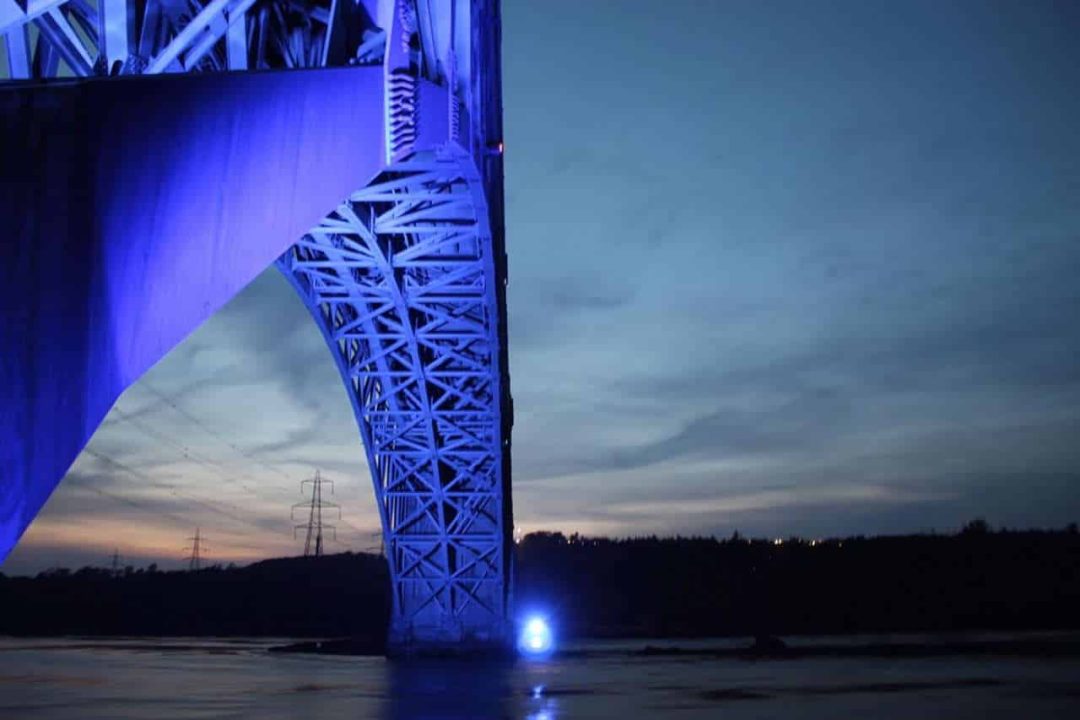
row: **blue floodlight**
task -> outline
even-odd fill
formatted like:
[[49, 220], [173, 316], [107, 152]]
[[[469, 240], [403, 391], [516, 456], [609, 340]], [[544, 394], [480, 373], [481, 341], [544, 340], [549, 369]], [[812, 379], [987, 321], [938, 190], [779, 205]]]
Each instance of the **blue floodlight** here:
[[551, 628], [543, 617], [534, 615], [526, 619], [519, 636], [518, 645], [521, 654], [532, 657], [542, 657], [550, 654], [554, 648], [554, 638]]

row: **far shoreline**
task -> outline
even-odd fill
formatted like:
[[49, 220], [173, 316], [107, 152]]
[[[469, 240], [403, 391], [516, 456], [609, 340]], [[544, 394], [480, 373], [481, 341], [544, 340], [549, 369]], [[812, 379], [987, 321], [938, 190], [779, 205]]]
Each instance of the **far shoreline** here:
[[[776, 661], [821, 658], [854, 658], [913, 659], [956, 656], [975, 657], [1025, 657], [1043, 659], [1080, 659], [1080, 632], [1067, 629], [1005, 632], [891, 633], [886, 636], [877, 634], [765, 636], [757, 637], [649, 638], [585, 638], [569, 640], [554, 654], [557, 659], [586, 659], [604, 657], [650, 658], [684, 658], [688, 660], [715, 660]], [[363, 638], [311, 638], [307, 639], [207, 636], [203, 637], [75, 636], [20, 636], [2, 635], [0, 639], [0, 653], [21, 650], [121, 650], [141, 652], [199, 652], [222, 653], [251, 652], [362, 657], [385, 657], [385, 642]]]

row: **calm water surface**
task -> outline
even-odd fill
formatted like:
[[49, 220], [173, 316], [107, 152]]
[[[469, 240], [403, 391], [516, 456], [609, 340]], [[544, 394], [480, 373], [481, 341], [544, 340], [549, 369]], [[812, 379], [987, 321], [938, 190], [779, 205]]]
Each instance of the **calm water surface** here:
[[513, 665], [393, 664], [382, 659], [269, 654], [267, 641], [181, 640], [146, 641], [20, 640], [0, 639], [0, 716], [3, 720], [216, 718], [273, 720], [358, 719], [423, 719], [508, 718], [516, 720], [696, 718], [871, 718], [1036, 719], [1080, 718], [1080, 660], [995, 657], [956, 657], [921, 659], [824, 658], [782, 661], [633, 656], [629, 651], [643, 648], [645, 641], [583, 645], [584, 654], [537, 663], [519, 662]]

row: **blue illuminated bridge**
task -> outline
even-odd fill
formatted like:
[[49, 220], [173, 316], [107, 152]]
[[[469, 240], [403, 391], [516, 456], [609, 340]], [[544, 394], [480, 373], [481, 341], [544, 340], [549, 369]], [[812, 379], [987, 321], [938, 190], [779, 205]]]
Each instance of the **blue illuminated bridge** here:
[[496, 0], [0, 0], [0, 559], [7, 555], [124, 389], [272, 263], [277, 266], [309, 308], [341, 373], [363, 439], [383, 526], [392, 582], [391, 649], [400, 653], [511, 646], [510, 398], [507, 365], [503, 223], [499, 8]]

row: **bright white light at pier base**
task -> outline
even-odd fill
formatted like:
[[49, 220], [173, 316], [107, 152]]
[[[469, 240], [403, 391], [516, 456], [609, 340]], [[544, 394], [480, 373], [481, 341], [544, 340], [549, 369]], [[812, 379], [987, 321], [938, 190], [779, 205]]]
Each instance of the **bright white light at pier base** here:
[[518, 641], [519, 649], [523, 654], [536, 657], [550, 653], [554, 645], [552, 632], [546, 621], [541, 616], [531, 616], [524, 624]]

